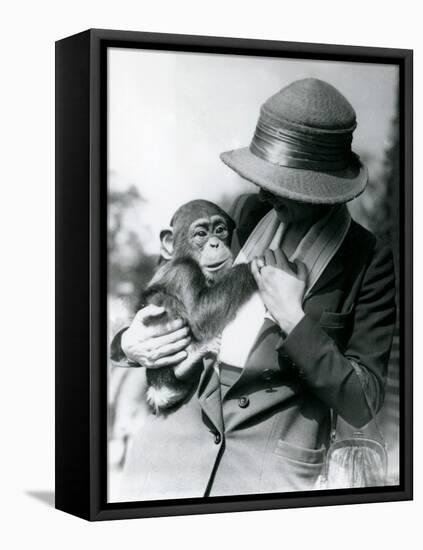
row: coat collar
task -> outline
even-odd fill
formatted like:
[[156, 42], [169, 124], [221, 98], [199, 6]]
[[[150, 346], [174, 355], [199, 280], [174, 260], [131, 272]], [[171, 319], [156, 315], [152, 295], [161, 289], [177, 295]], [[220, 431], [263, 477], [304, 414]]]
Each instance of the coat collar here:
[[[233, 235], [232, 244], [232, 248], [235, 255], [238, 254], [253, 230], [262, 218], [271, 210], [271, 206], [267, 203], [263, 202], [259, 199], [258, 194], [252, 194], [250, 195], [244, 195], [239, 198], [235, 210], [235, 221], [237, 225]], [[309, 298], [321, 290], [334, 279], [338, 276], [343, 269], [343, 263], [341, 260], [341, 252], [344, 248], [346, 242], [351, 234], [353, 224], [350, 224], [347, 234], [342, 243], [339, 249], [328, 264], [316, 283], [304, 300], [304, 305]]]

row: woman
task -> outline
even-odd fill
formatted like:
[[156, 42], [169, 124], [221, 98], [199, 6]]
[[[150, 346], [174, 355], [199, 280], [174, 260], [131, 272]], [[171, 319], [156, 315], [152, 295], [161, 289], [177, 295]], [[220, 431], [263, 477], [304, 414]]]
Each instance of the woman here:
[[[293, 82], [263, 104], [251, 147], [223, 153], [221, 159], [232, 169], [261, 188], [258, 194], [240, 197], [235, 207], [237, 261], [251, 261], [259, 293], [224, 331], [218, 366], [206, 359], [196, 394], [168, 417], [149, 417], [135, 438], [125, 465], [122, 498], [141, 500], [291, 491], [313, 489], [320, 473], [329, 439], [331, 410], [358, 428], [372, 419], [356, 369], [360, 368], [373, 407], [377, 412], [383, 403], [385, 379], [395, 320], [395, 290], [392, 254], [368, 231], [352, 220], [344, 204], [364, 191], [368, 172], [350, 148], [356, 123], [354, 108], [333, 86], [314, 78]], [[113, 342], [115, 360], [128, 360], [150, 368], [177, 364], [184, 358], [189, 332], [178, 320], [155, 328], [143, 325], [146, 318], [164, 313], [151, 306], [137, 313], [132, 325]]]

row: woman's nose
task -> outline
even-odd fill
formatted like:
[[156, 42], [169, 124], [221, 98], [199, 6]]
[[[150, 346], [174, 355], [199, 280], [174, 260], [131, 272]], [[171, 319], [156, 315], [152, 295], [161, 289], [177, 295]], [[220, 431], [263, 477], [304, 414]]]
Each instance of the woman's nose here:
[[260, 189], [259, 192], [259, 199], [262, 201], [266, 201], [268, 197], [268, 192], [262, 189]]

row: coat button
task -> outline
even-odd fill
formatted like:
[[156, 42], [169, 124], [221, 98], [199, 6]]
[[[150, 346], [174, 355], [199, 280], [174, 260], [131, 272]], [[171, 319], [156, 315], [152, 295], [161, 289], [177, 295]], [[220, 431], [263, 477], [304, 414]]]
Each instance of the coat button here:
[[221, 439], [222, 439], [220, 434], [219, 433], [215, 433], [214, 438], [214, 440], [215, 444], [219, 444], [221, 443]]
[[288, 355], [284, 353], [280, 353], [279, 355], [282, 360], [288, 367], [292, 367], [293, 366], [293, 362], [289, 355]]
[[240, 397], [238, 401], [238, 404], [240, 408], [244, 408], [248, 407], [249, 403], [249, 398], [245, 396], [241, 397]]
[[273, 379], [274, 375], [271, 369], [264, 369], [263, 373], [262, 374], [262, 378], [266, 381], [270, 381]]

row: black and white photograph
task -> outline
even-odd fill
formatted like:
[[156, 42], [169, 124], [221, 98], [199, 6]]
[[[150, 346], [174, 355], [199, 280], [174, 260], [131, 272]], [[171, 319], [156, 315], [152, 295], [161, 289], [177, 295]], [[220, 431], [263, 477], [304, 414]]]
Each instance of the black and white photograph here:
[[397, 64], [223, 54], [109, 46], [107, 56], [107, 503], [121, 503], [219, 497], [237, 497], [400, 486], [401, 481], [400, 270], [401, 139], [400, 74]]
[[0, 89], [2, 172], [2, 350], [0, 486], [2, 490], [0, 548], [52, 550], [143, 548], [158, 550], [271, 550], [291, 546], [298, 550], [414, 549], [421, 534], [423, 479], [419, 467], [423, 454], [419, 329], [423, 272], [419, 246], [423, 238], [423, 168], [419, 160], [423, 88], [421, 19], [416, 1], [342, 3], [331, 0], [297, 2], [221, 0], [135, 1], [74, 0], [70, 3], [23, 0], [5, 4], [2, 11], [2, 85]]

